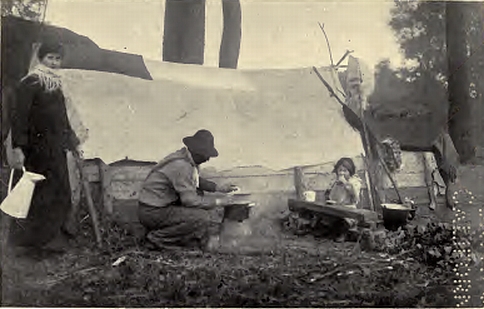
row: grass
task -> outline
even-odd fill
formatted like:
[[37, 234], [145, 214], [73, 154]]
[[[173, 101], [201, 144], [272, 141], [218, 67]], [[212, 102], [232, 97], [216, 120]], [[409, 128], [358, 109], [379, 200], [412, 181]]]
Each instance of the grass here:
[[[479, 284], [475, 279], [469, 292], [455, 291], [460, 272], [480, 276], [476, 269], [482, 266], [483, 251], [478, 230], [471, 235], [454, 233], [449, 225], [437, 224], [397, 233], [389, 233], [372, 252], [353, 242], [339, 243], [311, 236], [298, 237], [278, 230], [278, 225], [266, 218], [258, 224], [263, 232], [247, 237], [238, 237], [238, 247], [228, 246], [221, 252], [212, 254], [180, 249], [160, 252], [150, 251], [144, 248], [122, 228], [110, 222], [102, 222], [104, 245], [102, 251], [96, 248], [89, 220], [84, 220], [81, 229], [68, 252], [38, 260], [23, 256], [7, 255], [2, 264], [2, 306], [95, 307], [103, 306], [128, 307], [206, 307], [374, 307], [455, 307], [459, 300], [454, 296], [468, 293], [476, 296], [474, 302], [467, 305], [481, 306]], [[471, 198], [462, 193], [460, 208], [471, 219], [478, 219], [478, 204], [482, 199], [476, 168], [468, 168], [467, 177], [463, 177], [461, 185], [473, 192], [475, 202], [472, 206], [464, 204]], [[473, 271], [457, 266], [459, 262], [468, 263]], [[463, 256], [455, 253], [470, 249], [472, 253]]]
[[[94, 246], [75, 247], [68, 253], [36, 262], [20, 259], [7, 261], [5, 265], [8, 269], [4, 275], [4, 295], [3, 304], [7, 306], [111, 306], [122, 307], [156, 306], [265, 307], [315, 307], [358, 306], [413, 307], [425, 303], [434, 306], [454, 304], [451, 290], [453, 274], [425, 264], [408, 255], [398, 256], [380, 252], [364, 252], [354, 243], [335, 243], [331, 241], [307, 236], [303, 238], [282, 234], [273, 250], [265, 250], [257, 245], [257, 240], [242, 240], [238, 249], [232, 247], [220, 253], [205, 253], [181, 249], [161, 252], [150, 251], [137, 246], [133, 239], [112, 225], [110, 229], [111, 236], [104, 251], [96, 250]], [[120, 265], [112, 266], [117, 259]], [[86, 239], [77, 241], [81, 245]]]

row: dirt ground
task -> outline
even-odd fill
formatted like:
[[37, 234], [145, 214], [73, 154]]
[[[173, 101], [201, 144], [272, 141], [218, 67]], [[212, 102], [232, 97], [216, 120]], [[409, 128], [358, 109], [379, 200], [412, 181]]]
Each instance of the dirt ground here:
[[[467, 166], [462, 168], [462, 175], [456, 197], [458, 206], [455, 212], [455, 226], [473, 236], [442, 239], [447, 235], [442, 227], [434, 226], [438, 233], [428, 235], [422, 223], [414, 228], [420, 232], [411, 237], [408, 231], [394, 232], [388, 240], [404, 239], [401, 245], [393, 245], [394, 250], [368, 250], [360, 243], [353, 242], [337, 243], [327, 239], [310, 236], [297, 236], [281, 231], [275, 222], [261, 221], [260, 226], [272, 227], [271, 233], [240, 237], [238, 246], [227, 245], [222, 252], [212, 254], [186, 250], [150, 251], [141, 246], [130, 236], [114, 225], [105, 226], [104, 250], [99, 250], [94, 245], [89, 220], [83, 222], [81, 235], [71, 241], [69, 252], [39, 259], [9, 251], [2, 258], [2, 306], [47, 306], [51, 307], [84, 306], [146, 306], [279, 307], [283, 306], [302, 307], [316, 306], [327, 307], [370, 307], [374, 306], [395, 307], [451, 307], [460, 306], [483, 307], [482, 257], [484, 253], [482, 233], [484, 196], [484, 166]], [[465, 253], [460, 261], [444, 254], [448, 251]], [[459, 242], [469, 242], [468, 246], [449, 246], [444, 243]], [[419, 217], [420, 222], [436, 221], [435, 216]]]
[[[354, 252], [355, 243], [336, 244], [331, 241], [319, 241], [312, 239], [285, 239], [284, 246], [273, 252], [254, 251], [208, 254], [186, 250], [159, 252], [151, 252], [137, 247], [114, 254], [101, 254], [88, 249], [77, 248], [64, 255], [52, 257], [42, 261], [18, 259], [4, 263], [9, 269], [4, 273], [3, 304], [9, 306], [205, 306], [305, 306], [415, 306], [426, 302], [436, 306], [454, 304], [450, 288], [451, 280], [443, 276], [431, 276], [434, 271], [410, 258], [402, 258], [380, 253]], [[113, 265], [121, 256], [124, 260], [117, 266]], [[428, 275], [439, 279], [429, 279]]]

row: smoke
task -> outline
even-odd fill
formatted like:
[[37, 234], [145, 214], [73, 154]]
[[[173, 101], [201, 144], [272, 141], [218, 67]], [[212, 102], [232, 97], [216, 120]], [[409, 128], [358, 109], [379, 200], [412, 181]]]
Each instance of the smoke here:
[[227, 220], [223, 222], [221, 232], [221, 242], [224, 249], [234, 252], [241, 251], [264, 252], [269, 252], [277, 249], [280, 243], [282, 235], [279, 223], [282, 213], [287, 210], [287, 203], [288, 195], [281, 192], [282, 193], [252, 195], [251, 200], [257, 204], [252, 208], [248, 219], [241, 222], [231, 221]]

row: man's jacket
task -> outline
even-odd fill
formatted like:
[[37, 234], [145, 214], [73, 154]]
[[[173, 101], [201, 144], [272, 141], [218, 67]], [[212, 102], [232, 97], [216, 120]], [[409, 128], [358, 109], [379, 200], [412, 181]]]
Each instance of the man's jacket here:
[[189, 207], [203, 206], [209, 204], [204, 198], [197, 193], [197, 189], [209, 192], [215, 192], [217, 187], [215, 183], [199, 177], [199, 170], [187, 148], [182, 148], [166, 157], [161, 161], [151, 170], [143, 184], [139, 194], [139, 201], [145, 204], [158, 207], [164, 207], [177, 204]]

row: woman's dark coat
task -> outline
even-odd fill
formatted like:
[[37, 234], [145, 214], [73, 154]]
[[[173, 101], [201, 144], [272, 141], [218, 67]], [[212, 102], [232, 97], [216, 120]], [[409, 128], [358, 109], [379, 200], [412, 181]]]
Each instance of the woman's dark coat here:
[[44, 245], [58, 235], [71, 207], [71, 192], [67, 167], [66, 150], [74, 150], [79, 143], [69, 123], [65, 105], [65, 99], [61, 89], [57, 89], [53, 91], [46, 91], [36, 76], [29, 76], [20, 82], [17, 91], [16, 101], [11, 111], [12, 148], [21, 147], [25, 156], [25, 166], [26, 170], [44, 175], [47, 179], [38, 183], [35, 189], [28, 217], [24, 220], [17, 220], [12, 225], [11, 238], [13, 242], [21, 245], [38, 247]]

